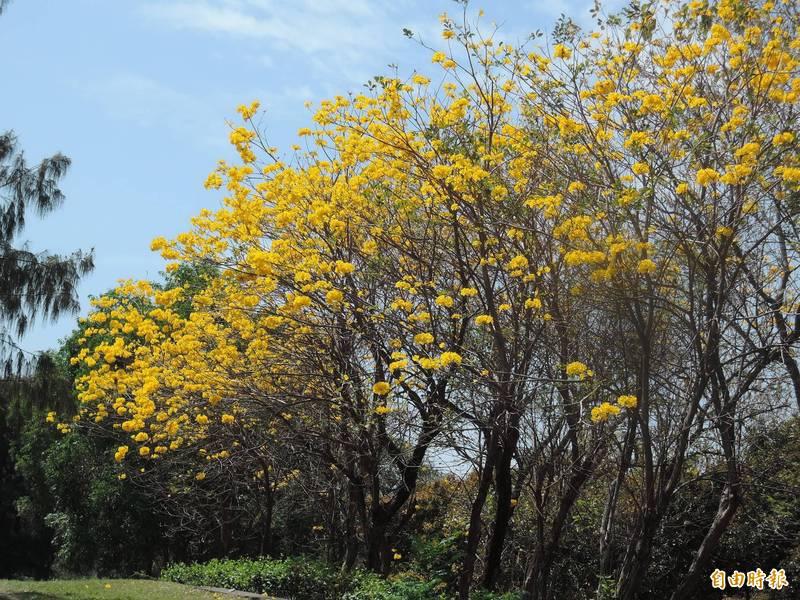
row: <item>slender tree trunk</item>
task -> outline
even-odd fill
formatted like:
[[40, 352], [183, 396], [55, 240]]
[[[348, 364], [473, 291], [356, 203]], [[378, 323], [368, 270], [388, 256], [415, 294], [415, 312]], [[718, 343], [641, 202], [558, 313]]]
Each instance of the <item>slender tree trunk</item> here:
[[502, 553], [511, 517], [511, 503], [512, 490], [510, 468], [510, 464], [506, 464], [507, 459], [505, 450], [496, 468], [495, 488], [496, 498], [496, 506], [493, 527], [488, 543], [483, 582], [483, 586], [489, 590], [493, 590], [501, 567]]
[[611, 539], [620, 490], [629, 467], [634, 444], [637, 422], [635, 417], [629, 417], [628, 422], [628, 429], [626, 435], [616, 479], [610, 484], [608, 496], [602, 519], [601, 526], [599, 551], [600, 559], [600, 576], [608, 576], [611, 572]]
[[261, 542], [260, 554], [264, 555], [272, 553], [272, 525], [274, 502], [274, 493], [269, 473], [268, 464], [262, 461], [263, 477], [263, 485], [262, 485], [264, 496], [262, 515]]
[[740, 503], [740, 498], [738, 492], [727, 485], [721, 497], [715, 517], [705, 536], [703, 541], [694, 558], [686, 575], [679, 586], [672, 594], [671, 600], [682, 600], [692, 597], [696, 588], [704, 573], [708, 560], [734, 517]]
[[617, 600], [635, 600], [642, 582], [649, 566], [653, 538], [661, 517], [654, 512], [646, 512], [641, 518], [637, 534], [628, 546], [618, 580], [617, 587]]
[[225, 497], [220, 516], [218, 519], [219, 527], [219, 541], [221, 556], [225, 557], [229, 556], [231, 547], [232, 537], [230, 511], [230, 506], [232, 499], [230, 496]]
[[550, 549], [550, 543], [546, 547], [539, 550], [535, 556], [531, 566], [526, 575], [522, 600], [545, 600], [548, 598], [549, 586], [549, 576], [553, 561], [553, 555]]
[[735, 426], [734, 422], [736, 401], [732, 399], [717, 353], [715, 353], [715, 364], [716, 376], [712, 384], [712, 400], [718, 412], [717, 422], [726, 463], [726, 484], [720, 497], [716, 514], [694, 558], [686, 575], [679, 586], [672, 594], [671, 600], [683, 600], [692, 596], [706, 568], [707, 563], [738, 509], [741, 499], [740, 484], [735, 444]]
[[491, 432], [486, 458], [479, 480], [476, 496], [472, 504], [469, 526], [462, 568], [458, 584], [459, 600], [469, 600], [470, 590], [472, 584], [477, 556], [477, 551], [481, 536], [482, 521], [481, 516], [492, 480], [492, 475], [498, 452], [496, 437], [496, 432]]
[[495, 477], [496, 509], [494, 523], [487, 551], [483, 586], [489, 590], [494, 590], [501, 568], [502, 556], [512, 514], [511, 502], [513, 493], [513, 486], [511, 464], [518, 443], [518, 417], [514, 417], [511, 422], [501, 450], [499, 459], [495, 467]]
[[594, 466], [603, 454], [600, 447], [593, 451], [589, 451], [584, 459], [574, 464], [573, 472], [560, 499], [558, 509], [551, 527], [549, 538], [545, 544], [540, 544], [526, 574], [524, 585], [525, 594], [523, 600], [547, 600], [549, 591], [549, 579], [555, 555], [560, 547], [561, 536], [575, 502], [578, 498], [580, 491], [592, 472]]
[[788, 372], [793, 387], [798, 410], [800, 410], [800, 370], [796, 362], [787, 349], [782, 349], [781, 354], [782, 360]]
[[345, 552], [342, 567], [342, 572], [351, 572], [355, 565], [358, 557], [359, 544], [356, 525], [358, 517], [358, 509], [359, 495], [355, 486], [352, 482], [348, 481], [347, 485], [348, 489], [348, 501], [344, 524], [345, 538]]
[[[617, 600], [633, 600], [637, 595], [642, 581], [649, 567], [653, 538], [662, 516], [662, 507], [668, 506], [671, 495], [671, 489], [667, 489], [659, 483], [658, 470], [654, 456], [654, 446], [650, 429], [650, 362], [652, 338], [652, 320], [648, 318], [648, 323], [637, 323], [639, 339], [639, 368], [637, 376], [637, 386], [639, 390], [638, 421], [640, 430], [644, 477], [642, 492], [642, 506], [638, 524], [627, 546], [621, 570], [617, 582]], [[688, 424], [683, 433], [682, 441], [688, 434]], [[652, 317], [652, 304], [648, 312]], [[679, 473], [679, 465], [674, 467]], [[694, 414], [693, 410], [689, 410], [690, 415]], [[682, 446], [681, 453], [686, 449]]]
[[262, 531], [262, 554], [272, 554], [273, 550], [272, 535], [272, 525], [274, 505], [274, 497], [271, 489], [267, 492], [266, 499], [266, 505], [264, 511]]

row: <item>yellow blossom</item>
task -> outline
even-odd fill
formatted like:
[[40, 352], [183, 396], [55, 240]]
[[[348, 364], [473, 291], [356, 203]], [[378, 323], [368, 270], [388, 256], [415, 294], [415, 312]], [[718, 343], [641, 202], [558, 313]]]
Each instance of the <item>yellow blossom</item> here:
[[336, 289], [331, 289], [326, 294], [326, 302], [331, 305], [337, 305], [341, 303], [343, 299], [344, 295], [341, 291]]
[[528, 309], [539, 310], [542, 306], [542, 301], [538, 298], [530, 298], [525, 300], [525, 308]]
[[711, 168], [704, 168], [697, 171], [696, 176], [696, 180], [699, 185], [705, 187], [719, 180], [720, 174], [715, 170]]
[[435, 300], [435, 304], [447, 308], [451, 308], [454, 304], [453, 298], [445, 294], [440, 294]]
[[715, 235], [720, 238], [728, 237], [733, 234], [733, 229], [727, 226], [718, 226], [715, 232]]
[[556, 58], [568, 60], [572, 56], [572, 52], [569, 48], [562, 44], [556, 44], [553, 49], [553, 56]]
[[430, 333], [424, 332], [415, 335], [413, 339], [415, 343], [422, 345], [430, 344], [434, 342], [434, 336]]
[[567, 376], [571, 377], [576, 376], [582, 379], [587, 376], [591, 376], [592, 372], [588, 369], [587, 365], [579, 361], [574, 361], [566, 364], [565, 371]]
[[511, 270], [523, 269], [527, 268], [529, 260], [523, 255], [517, 255], [507, 263], [507, 268]]
[[355, 267], [352, 263], [339, 260], [337, 260], [335, 264], [335, 272], [341, 275], [345, 275], [353, 273], [355, 269]]
[[383, 381], [378, 381], [380, 382], [375, 383], [372, 388], [373, 392], [377, 395], [382, 396], [388, 395], [391, 390], [391, 386], [387, 382]]
[[126, 445], [122, 445], [124, 446], [119, 446], [117, 450], [114, 455], [115, 462], [122, 462], [129, 451], [129, 447]]
[[647, 275], [654, 273], [657, 269], [657, 265], [653, 260], [649, 259], [643, 259], [638, 262], [637, 269], [638, 274]]
[[618, 415], [620, 412], [620, 407], [604, 401], [601, 405], [594, 407], [591, 412], [591, 418], [593, 422], [602, 422], [608, 420], [609, 417]]
[[462, 359], [461, 355], [455, 352], [449, 351], [441, 354], [439, 358], [442, 366], [446, 367], [452, 364], [456, 365], [460, 365], [462, 363]]

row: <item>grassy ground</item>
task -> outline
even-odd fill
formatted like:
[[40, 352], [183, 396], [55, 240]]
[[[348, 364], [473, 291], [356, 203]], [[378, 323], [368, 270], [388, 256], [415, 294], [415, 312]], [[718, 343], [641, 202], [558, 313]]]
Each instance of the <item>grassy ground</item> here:
[[0, 600], [216, 600], [233, 598], [227, 595], [210, 593], [190, 587], [167, 582], [142, 580], [110, 579], [79, 579], [75, 580], [29, 581], [0, 580]]

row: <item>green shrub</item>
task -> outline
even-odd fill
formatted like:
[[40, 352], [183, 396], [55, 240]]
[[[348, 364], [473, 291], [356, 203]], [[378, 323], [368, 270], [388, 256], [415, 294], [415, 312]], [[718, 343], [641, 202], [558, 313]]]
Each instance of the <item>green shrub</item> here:
[[[216, 559], [205, 563], [175, 564], [168, 567], [162, 572], [162, 578], [174, 582], [193, 585], [236, 589], [242, 591], [271, 594], [294, 600], [447, 600], [447, 582], [438, 578], [430, 578], [414, 572], [403, 572], [384, 578], [376, 574], [357, 570], [345, 575], [329, 565], [316, 560], [303, 558], [288, 558], [282, 560], [260, 559], [220, 560]], [[493, 594], [484, 592], [476, 596], [476, 600], [517, 600], [518, 594]]]
[[490, 592], [481, 590], [477, 590], [470, 595], [473, 600], [518, 600], [522, 597], [520, 592], [507, 592], [503, 593], [497, 592]]
[[342, 600], [446, 600], [445, 589], [446, 583], [438, 579], [427, 579], [416, 573], [409, 572], [397, 574], [385, 579], [375, 574], [362, 572], [354, 574], [351, 583], [351, 590], [342, 596]]
[[337, 571], [325, 564], [311, 559], [291, 558], [282, 560], [216, 559], [203, 563], [170, 565], [162, 573], [162, 578], [179, 583], [214, 587], [233, 588], [243, 591], [271, 594], [299, 600], [333, 600], [341, 597], [348, 583]]
[[463, 530], [449, 536], [415, 536], [411, 541], [411, 550], [408, 555], [413, 556], [413, 563], [412, 570], [425, 574], [428, 578], [440, 580], [445, 583], [451, 595], [455, 595], [458, 577], [463, 558], [465, 543]]

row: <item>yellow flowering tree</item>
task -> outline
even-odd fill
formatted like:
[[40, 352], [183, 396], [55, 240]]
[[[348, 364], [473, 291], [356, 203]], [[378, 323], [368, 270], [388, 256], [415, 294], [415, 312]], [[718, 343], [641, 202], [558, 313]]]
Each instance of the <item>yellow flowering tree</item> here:
[[[252, 122], [259, 105], [240, 106], [243, 123], [230, 131], [240, 164], [220, 163], [205, 185], [226, 191], [218, 211], [202, 210], [187, 233], [153, 242], [173, 270], [200, 264], [215, 274], [197, 289], [128, 283], [98, 301], [85, 346], [74, 359], [85, 370], [78, 383], [85, 416], [120, 436], [117, 461], [171, 468], [170, 456], [182, 456], [181, 469], [200, 486], [215, 477], [211, 465], [237, 464], [244, 471], [312, 479], [334, 496], [345, 496], [336, 524], [348, 541], [344, 565], [353, 567], [361, 545], [367, 567], [386, 573], [396, 554], [391, 544], [413, 513], [418, 476], [433, 447], [473, 463], [458, 593], [468, 599], [482, 551], [482, 586], [496, 587], [515, 511], [530, 510], [537, 534], [529, 550], [523, 585], [530, 598], [548, 598], [563, 532], [586, 485], [599, 476], [610, 485], [599, 536], [602, 576], [616, 579], [617, 598], [635, 598], [648, 567], [653, 540], [699, 446], [716, 447], [726, 467], [718, 511], [675, 599], [689, 596], [740, 501], [736, 424], [762, 409], [761, 388], [786, 379], [800, 400], [800, 375], [791, 351], [797, 344], [797, 200], [800, 166], [794, 131], [800, 82], [796, 6], [743, 0], [640, 2], [586, 34], [567, 19], [558, 23], [552, 48], [503, 44], [442, 16], [447, 51], [432, 52], [440, 75], [377, 78], [367, 93], [323, 101], [290, 159], [283, 160]], [[611, 555], [622, 497], [637, 510], [621, 559]], [[597, 474], [599, 464], [612, 464], [613, 475]], [[279, 447], [308, 455], [299, 462]]]
[[[619, 571], [617, 593], [620, 598], [635, 598], [647, 567], [655, 531], [683, 478], [693, 427], [704, 428], [699, 415], [713, 413], [715, 441], [726, 461], [727, 474], [718, 512], [675, 599], [689, 595], [740, 501], [734, 422], [758, 411], [756, 391], [767, 381], [781, 376], [775, 366], [782, 363], [797, 395], [797, 366], [785, 348], [797, 343], [798, 331], [785, 325], [796, 309], [797, 283], [794, 277], [796, 218], [791, 198], [798, 188], [793, 169], [798, 158], [794, 137], [796, 104], [799, 100], [797, 12], [793, 3], [717, 1], [635, 3], [620, 19], [607, 20], [606, 29], [586, 35], [565, 23], [552, 57], [537, 53], [526, 91], [534, 126], [560, 134], [560, 148], [542, 161], [575, 179], [568, 189], [583, 196], [584, 214], [562, 224], [571, 248], [564, 256], [569, 264], [590, 274], [583, 291], [613, 308], [623, 322], [617, 355], [623, 356], [633, 376], [634, 401], [628, 393], [592, 409], [595, 422], [611, 420], [622, 407], [635, 407], [638, 420], [630, 423], [621, 454], [619, 482], [629, 465], [636, 434], [643, 448], [643, 477], [638, 502], [640, 518]], [[525, 586], [534, 598], [543, 596], [547, 585], [533, 560]], [[619, 487], [613, 485], [605, 514], [613, 515]], [[675, 443], [663, 446], [664, 435]]]

